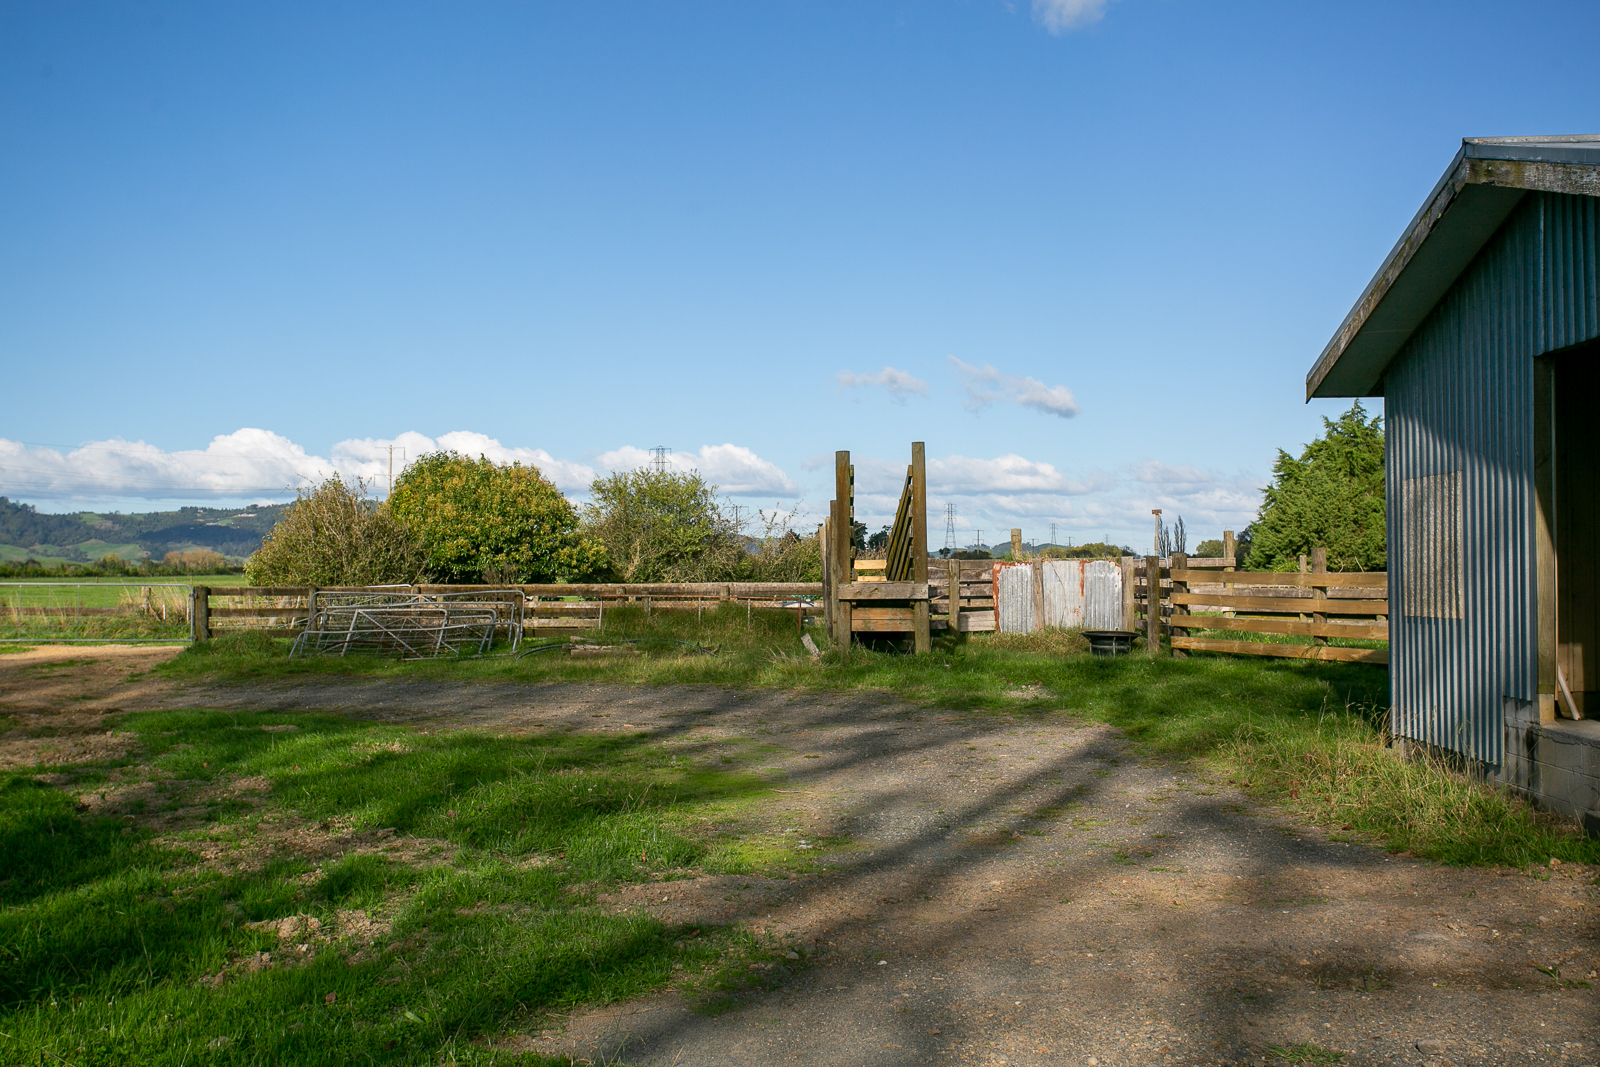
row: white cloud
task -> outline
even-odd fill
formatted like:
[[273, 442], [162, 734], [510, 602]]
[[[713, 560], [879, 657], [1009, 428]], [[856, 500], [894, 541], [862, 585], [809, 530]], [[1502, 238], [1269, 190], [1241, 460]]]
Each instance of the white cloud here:
[[882, 387], [895, 399], [903, 402], [910, 396], [926, 397], [928, 389], [928, 383], [904, 371], [887, 366], [875, 374], [862, 375], [843, 370], [837, 376], [841, 389], [872, 386]]
[[1035, 378], [1002, 373], [987, 363], [980, 367], [970, 365], [951, 355], [948, 362], [965, 378], [966, 406], [973, 411], [982, 410], [997, 401], [1008, 401], [1024, 407], [1065, 418], [1073, 417], [1080, 411], [1073, 393], [1065, 385], [1049, 386]]
[[[1240, 530], [1252, 520], [1260, 501], [1261, 478], [1242, 471], [1232, 475], [1147, 459], [1112, 471], [1065, 472], [1047, 462], [1009, 454], [988, 459], [954, 455], [928, 460], [929, 518], [930, 538], [936, 548], [945, 544], [945, 505], [955, 505], [957, 542], [965, 546], [980, 529], [987, 544], [1004, 541], [1011, 527], [1022, 527], [1025, 539], [1036, 543], [1048, 539], [1054, 523], [1058, 541], [1109, 539], [1144, 551], [1150, 537], [1152, 508], [1162, 508], [1168, 521], [1182, 514], [1194, 542], [1219, 535], [1225, 529]], [[874, 529], [892, 521], [906, 469], [905, 463], [856, 456], [857, 518]]]
[[60, 500], [127, 499], [167, 500], [176, 497], [213, 498], [282, 497], [336, 469], [330, 460], [308, 454], [301, 446], [271, 431], [246, 428], [214, 438], [205, 449], [167, 452], [145, 442], [114, 439], [91, 442], [65, 452], [0, 439], [0, 491], [10, 496]]
[[1095, 23], [1103, 17], [1108, 0], [1033, 0], [1033, 12], [1035, 20], [1053, 34], [1060, 34]]
[[534, 467], [564, 492], [585, 491], [598, 473], [587, 464], [555, 458], [544, 449], [506, 446], [497, 439], [472, 431], [451, 431], [433, 439], [414, 431], [409, 431], [391, 439], [349, 439], [334, 445], [333, 456], [339, 470], [347, 476], [359, 476], [386, 487], [389, 469], [389, 445], [395, 445], [394, 472], [397, 478], [404, 467], [427, 452], [451, 450], [473, 458], [483, 456], [499, 464], [519, 463]]
[[[598, 465], [555, 457], [544, 449], [506, 445], [496, 438], [472, 431], [452, 431], [433, 438], [411, 430], [391, 438], [344, 439], [333, 446], [331, 459], [313, 455], [291, 440], [270, 431], [246, 428], [216, 438], [203, 450], [166, 451], [142, 441], [104, 440], [64, 451], [0, 439], [0, 494], [19, 499], [83, 502], [137, 500], [196, 502], [216, 500], [287, 499], [298, 489], [336, 473], [347, 478], [362, 478], [380, 495], [388, 488], [392, 444], [394, 477], [425, 453], [447, 449], [500, 463], [518, 462], [537, 468], [563, 492], [583, 493], [602, 469], [628, 469], [649, 463], [649, 451], [629, 446], [599, 455]], [[735, 495], [798, 494], [798, 487], [779, 467], [745, 447], [729, 444], [704, 446], [694, 453], [673, 453], [669, 460], [677, 470], [697, 469], [725, 493]]]
[[[703, 446], [696, 452], [670, 452], [666, 461], [676, 471], [696, 470], [724, 494], [735, 495], [794, 494], [799, 488], [780, 468], [747, 448], [729, 443]], [[653, 457], [648, 450], [631, 445], [599, 454], [597, 461], [601, 466], [618, 471], [648, 466]]]

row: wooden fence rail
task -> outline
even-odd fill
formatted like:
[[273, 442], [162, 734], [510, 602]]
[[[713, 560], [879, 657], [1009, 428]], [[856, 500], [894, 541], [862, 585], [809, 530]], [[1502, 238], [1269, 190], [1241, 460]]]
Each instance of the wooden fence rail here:
[[[636, 603], [651, 611], [702, 611], [723, 601], [793, 611], [801, 624], [806, 617], [821, 614], [822, 584], [809, 582], [763, 583], [722, 582], [718, 583], [541, 583], [516, 586], [496, 585], [405, 585], [361, 587], [253, 586], [216, 587], [194, 586], [190, 608], [191, 636], [200, 641], [221, 633], [250, 631], [275, 636], [295, 636], [307, 625], [309, 594], [339, 593], [502, 594], [523, 596], [522, 623], [524, 631], [563, 633], [598, 628], [605, 612], [619, 603]], [[213, 601], [252, 600], [245, 606], [213, 606]]]
[[[1328, 639], [1388, 640], [1388, 575], [1380, 572], [1327, 572], [1325, 549], [1312, 552], [1308, 569], [1301, 573], [1243, 572], [1208, 573], [1190, 565], [1181, 554], [1174, 554], [1169, 565], [1156, 570], [1157, 620], [1151, 632], [1156, 635], [1167, 629], [1175, 656], [1197, 651], [1379, 664], [1388, 663], [1388, 649], [1328, 645]], [[1194, 632], [1210, 630], [1311, 638], [1308, 644], [1193, 636]], [[1146, 624], [1150, 627], [1150, 578], [1145, 581]], [[1250, 591], [1244, 595], [1230, 591], [1238, 587]], [[1207, 607], [1223, 614], [1201, 614]], [[1152, 571], [1147, 561], [1141, 578]], [[1161, 593], [1163, 578], [1168, 591]]]

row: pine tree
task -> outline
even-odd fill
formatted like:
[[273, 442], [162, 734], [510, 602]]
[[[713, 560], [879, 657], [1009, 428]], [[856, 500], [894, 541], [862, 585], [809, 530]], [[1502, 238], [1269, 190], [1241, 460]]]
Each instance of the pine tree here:
[[1318, 546], [1327, 548], [1329, 569], [1349, 571], [1386, 569], [1384, 489], [1384, 437], [1381, 417], [1368, 418], [1359, 400], [1335, 422], [1324, 418], [1324, 435], [1306, 446], [1298, 460], [1280, 449], [1259, 515], [1247, 532], [1251, 547], [1246, 565], [1253, 570], [1294, 570], [1299, 556]]

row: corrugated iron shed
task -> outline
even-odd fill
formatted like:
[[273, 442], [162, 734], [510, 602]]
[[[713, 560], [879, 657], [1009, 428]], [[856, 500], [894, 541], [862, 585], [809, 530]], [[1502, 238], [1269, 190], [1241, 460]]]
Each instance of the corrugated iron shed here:
[[1551, 694], [1554, 684], [1541, 673], [1541, 610], [1551, 610], [1548, 589], [1541, 600], [1541, 475], [1536, 435], [1548, 432], [1549, 362], [1600, 336], [1600, 136], [1469, 139], [1308, 374], [1307, 397], [1383, 395], [1388, 426], [1386, 468], [1391, 610], [1390, 625], [1393, 720], [1396, 733], [1497, 766], [1527, 758], [1527, 722], [1539, 723], [1541, 692]]

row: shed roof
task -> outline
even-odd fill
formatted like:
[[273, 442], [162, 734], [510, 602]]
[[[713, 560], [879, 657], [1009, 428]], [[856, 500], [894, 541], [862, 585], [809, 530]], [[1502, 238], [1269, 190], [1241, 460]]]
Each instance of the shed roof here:
[[1381, 396], [1383, 376], [1389, 362], [1529, 190], [1600, 196], [1600, 134], [1538, 137], [1466, 138], [1453, 161], [1307, 375], [1307, 397]]

